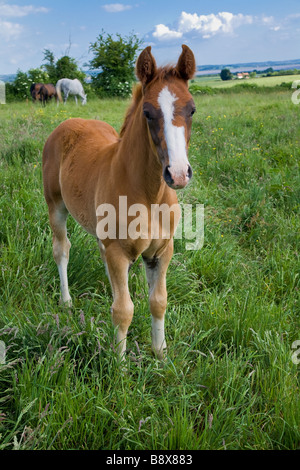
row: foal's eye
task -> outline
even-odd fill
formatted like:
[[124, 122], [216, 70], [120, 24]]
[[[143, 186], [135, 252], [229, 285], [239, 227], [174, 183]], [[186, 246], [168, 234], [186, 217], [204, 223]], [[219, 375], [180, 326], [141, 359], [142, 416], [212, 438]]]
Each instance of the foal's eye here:
[[191, 111], [191, 116], [193, 116], [195, 114], [196, 110], [196, 108], [193, 108]]
[[144, 111], [144, 115], [148, 121], [152, 121], [153, 119], [154, 118], [150, 115], [149, 111], [145, 110]]

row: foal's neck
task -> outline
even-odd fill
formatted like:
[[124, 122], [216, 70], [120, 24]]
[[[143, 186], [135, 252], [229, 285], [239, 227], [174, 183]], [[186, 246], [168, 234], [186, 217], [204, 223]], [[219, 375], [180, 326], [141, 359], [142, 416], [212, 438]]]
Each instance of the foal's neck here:
[[126, 128], [123, 127], [121, 134], [121, 139], [119, 151], [119, 157], [123, 162], [126, 172], [126, 176], [130, 185], [131, 190], [150, 203], [159, 203], [162, 198], [165, 191], [169, 189], [164, 181], [162, 174], [162, 167], [160, 162], [150, 135], [146, 121], [143, 114], [142, 103], [142, 99], [136, 104], [136, 108], [131, 109], [126, 117], [125, 124]]

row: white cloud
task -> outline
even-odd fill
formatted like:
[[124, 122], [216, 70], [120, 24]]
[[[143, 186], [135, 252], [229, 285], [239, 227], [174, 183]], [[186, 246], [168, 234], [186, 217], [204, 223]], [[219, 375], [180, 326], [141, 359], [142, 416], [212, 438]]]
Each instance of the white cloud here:
[[287, 15], [286, 20], [290, 20], [291, 18], [291, 20], [295, 19], [299, 19], [300, 17], [300, 13], [293, 13], [295, 14], [291, 14]]
[[127, 5], [118, 3], [113, 3], [115, 4], [106, 4], [101, 7], [107, 12], [112, 13], [116, 13], [131, 9], [132, 7], [131, 5]]
[[262, 23], [268, 25], [274, 22], [274, 17], [272, 16], [267, 17], [263, 16], [262, 19]]
[[232, 33], [236, 27], [246, 24], [252, 23], [253, 19], [250, 15], [237, 14], [235, 15], [229, 12], [220, 12], [216, 14], [203, 15], [191, 14], [187, 13], [183, 11], [180, 18], [179, 23], [179, 31], [185, 33], [194, 30], [207, 37], [209, 37], [217, 33]]
[[19, 38], [22, 33], [24, 29], [21, 24], [12, 22], [7, 20], [7, 18], [20, 18], [26, 16], [30, 14], [39, 13], [46, 13], [50, 10], [48, 8], [30, 5], [21, 6], [19, 5], [5, 3], [0, 1], [0, 38], [6, 42]]
[[44, 7], [36, 7], [32, 5], [23, 6], [17, 5], [13, 5], [0, 2], [0, 16], [3, 17], [22, 17], [32, 13], [45, 13], [49, 12], [49, 9]]
[[253, 17], [249, 15], [235, 14], [228, 12], [220, 12], [216, 14], [202, 15], [187, 13], [183, 11], [179, 19], [177, 30], [170, 30], [169, 27], [162, 24], [156, 26], [153, 36], [160, 40], [167, 39], [174, 39], [182, 37], [183, 35], [192, 31], [197, 32], [204, 38], [208, 38], [218, 33], [224, 33], [229, 34], [234, 32], [234, 29], [244, 24], [249, 24], [253, 22]]
[[287, 34], [294, 32], [295, 32], [295, 26], [294, 22], [299, 23], [300, 13], [293, 13], [295, 14], [290, 14], [282, 18], [277, 18], [277, 19], [272, 16], [268, 17], [263, 16], [261, 17], [255, 17], [255, 21], [259, 24], [268, 27], [269, 30], [277, 32], [278, 31], [286, 31]]
[[0, 18], [0, 38], [7, 42], [13, 39], [17, 39], [23, 31], [23, 27], [19, 24], [6, 21], [2, 21]]
[[169, 27], [166, 26], [162, 24], [158, 24], [160, 25], [156, 25], [155, 30], [153, 34], [153, 36], [160, 40], [166, 40], [178, 38], [182, 37], [182, 32], [178, 32], [173, 30], [170, 30]]
[[207, 35], [215, 33], [222, 28], [222, 22], [220, 18], [215, 14], [205, 15], [190, 14], [182, 11], [179, 23], [179, 30], [185, 33], [189, 32], [193, 30], [197, 31], [203, 34]]

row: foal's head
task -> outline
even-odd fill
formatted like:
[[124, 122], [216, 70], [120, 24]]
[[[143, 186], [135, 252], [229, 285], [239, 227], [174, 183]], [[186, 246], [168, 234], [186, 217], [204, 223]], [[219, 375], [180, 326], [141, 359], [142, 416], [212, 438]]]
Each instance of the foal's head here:
[[187, 46], [183, 45], [181, 54], [175, 67], [171, 67], [158, 69], [154, 58], [151, 53], [151, 46], [147, 47], [140, 55], [137, 62], [136, 71], [138, 77], [142, 83], [143, 89], [143, 111], [154, 144], [162, 165], [164, 179], [171, 188], [175, 189], [184, 188], [192, 176], [192, 170], [188, 160], [187, 151], [191, 132], [192, 116], [195, 111], [195, 105], [191, 95], [188, 90], [188, 80], [193, 77], [196, 70], [196, 65], [193, 53]]

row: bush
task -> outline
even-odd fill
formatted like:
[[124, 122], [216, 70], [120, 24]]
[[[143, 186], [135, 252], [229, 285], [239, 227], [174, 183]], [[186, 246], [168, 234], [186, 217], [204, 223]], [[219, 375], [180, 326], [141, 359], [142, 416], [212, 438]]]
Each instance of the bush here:
[[90, 68], [97, 71], [97, 75], [92, 78], [92, 83], [98, 95], [102, 97], [128, 97], [131, 93], [132, 85], [135, 80], [134, 67], [135, 69], [136, 54], [142, 42], [133, 34], [123, 38], [120, 34], [116, 34], [115, 40], [109, 33], [108, 35], [103, 30], [95, 42], [90, 45], [90, 49], [93, 53], [94, 57], [89, 63]]
[[48, 82], [49, 78], [47, 72], [46, 72], [40, 68], [30, 69], [27, 73], [20, 70], [18, 70], [14, 82], [10, 83], [6, 83], [6, 99], [8, 102], [16, 100], [23, 100], [27, 98], [31, 98], [30, 93], [30, 88], [32, 83], [36, 83], [40, 82], [43, 83]]
[[14, 84], [9, 82], [6, 82], [5, 85], [5, 91], [6, 101], [7, 103], [15, 101], [18, 99], [21, 99], [16, 96], [16, 92]]
[[131, 95], [133, 80], [127, 81], [122, 81], [117, 77], [112, 77], [114, 76], [109, 77], [101, 74], [96, 77], [92, 77], [92, 83], [96, 93], [100, 97], [116, 97], [125, 98]]
[[239, 91], [248, 90], [257, 90], [259, 88], [257, 84], [256, 83], [252, 83], [244, 82], [246, 83], [242, 83], [237, 85], [236, 86], [237, 89], [238, 87]]
[[212, 95], [217, 93], [217, 90], [212, 88], [213, 87], [205, 86], [201, 86], [194, 83], [192, 83], [189, 88], [190, 93], [194, 95], [199, 94], [208, 95]]
[[277, 86], [281, 87], [279, 88], [292, 89], [292, 86], [293, 82], [283, 82]]
[[32, 82], [31, 81], [26, 73], [21, 71], [22, 70], [18, 70], [17, 73], [16, 77], [14, 81], [9, 88], [9, 95], [12, 95], [15, 99], [19, 100], [23, 99], [31, 97], [30, 96], [30, 87]]

